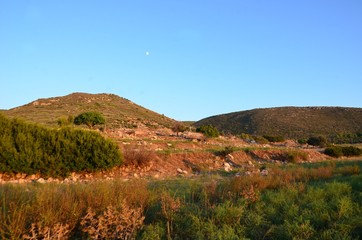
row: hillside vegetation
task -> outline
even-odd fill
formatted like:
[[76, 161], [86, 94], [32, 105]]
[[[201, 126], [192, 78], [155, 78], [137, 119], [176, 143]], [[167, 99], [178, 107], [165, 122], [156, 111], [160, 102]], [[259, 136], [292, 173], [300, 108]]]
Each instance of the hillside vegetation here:
[[105, 117], [107, 127], [115, 128], [118, 127], [135, 127], [139, 122], [152, 127], [165, 126], [169, 127], [175, 124], [175, 120], [169, 118], [138, 105], [126, 99], [113, 94], [99, 94], [77, 93], [73, 93], [67, 96], [41, 99], [39, 99], [28, 104], [5, 111], [3, 113], [11, 117], [21, 118], [32, 122], [44, 124], [51, 126], [55, 126], [60, 118], [65, 118], [69, 116], [75, 116], [84, 112], [94, 111], [99, 112]]
[[67, 128], [63, 128], [59, 130], [50, 129], [32, 124], [25, 123], [19, 120], [15, 119], [10, 120], [0, 114], [0, 173], [9, 173], [14, 174], [18, 173], [33, 174], [40, 174], [44, 176], [65, 176], [74, 171], [92, 171], [106, 169], [120, 165], [122, 160], [120, 152], [117, 145], [111, 141], [104, 138], [98, 133], [94, 131], [89, 131]]
[[286, 138], [295, 138], [299, 139], [317, 135], [323, 135], [338, 138], [338, 135], [348, 137], [348, 135], [362, 133], [362, 108], [326, 107], [281, 107], [279, 108], [270, 108], [250, 110], [218, 115], [206, 118], [199, 121], [193, 125], [198, 126], [206, 125], [210, 124], [214, 126], [220, 131], [225, 133], [229, 133], [237, 135], [243, 133], [255, 135], [267, 135], [282, 136]]

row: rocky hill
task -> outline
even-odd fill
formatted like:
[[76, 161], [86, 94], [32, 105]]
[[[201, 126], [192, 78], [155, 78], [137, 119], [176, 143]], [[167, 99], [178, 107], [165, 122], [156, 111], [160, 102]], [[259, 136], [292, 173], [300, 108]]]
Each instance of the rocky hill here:
[[176, 121], [165, 116], [152, 111], [136, 104], [127, 99], [118, 96], [113, 94], [99, 94], [77, 93], [73, 93], [65, 96], [42, 99], [39, 99], [28, 104], [8, 110], [2, 111], [6, 116], [21, 118], [33, 122], [52, 126], [56, 125], [59, 118], [71, 116], [75, 116], [83, 112], [90, 111], [96, 111], [102, 113], [106, 119], [107, 128], [128, 127], [132, 128], [141, 123], [147, 126], [156, 128], [159, 126], [166, 127], [170, 127], [174, 125]]
[[270, 108], [250, 110], [218, 115], [206, 118], [199, 121], [194, 124], [196, 126], [211, 124], [218, 128], [221, 132], [236, 134], [246, 133], [256, 135], [267, 135], [282, 136], [290, 138], [304, 138], [315, 135], [324, 135], [328, 136], [336, 134], [357, 133], [362, 133], [362, 108], [328, 107], [280, 107], [276, 108]]

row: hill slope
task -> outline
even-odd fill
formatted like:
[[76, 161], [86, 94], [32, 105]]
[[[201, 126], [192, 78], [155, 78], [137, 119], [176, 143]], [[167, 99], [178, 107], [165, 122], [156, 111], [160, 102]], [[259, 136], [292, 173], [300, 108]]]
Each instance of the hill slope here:
[[315, 135], [332, 135], [338, 133], [351, 133], [362, 132], [362, 108], [325, 107], [281, 107], [277, 108], [270, 108], [249, 110], [219, 115], [206, 118], [195, 123], [195, 127], [207, 124], [212, 124], [221, 131], [228, 133], [237, 134], [246, 133], [256, 135], [274, 135], [292, 138], [303, 138]]
[[56, 125], [57, 121], [60, 117], [75, 116], [83, 112], [90, 111], [96, 111], [102, 113], [106, 119], [107, 127], [129, 127], [140, 122], [146, 125], [154, 127], [160, 126], [164, 126], [168, 127], [174, 124], [175, 120], [169, 118], [138, 105], [126, 99], [113, 94], [99, 94], [77, 93], [73, 93], [65, 96], [43, 99], [39, 99], [28, 104], [8, 110], [2, 112], [7, 116], [21, 118], [33, 122], [49, 125]]

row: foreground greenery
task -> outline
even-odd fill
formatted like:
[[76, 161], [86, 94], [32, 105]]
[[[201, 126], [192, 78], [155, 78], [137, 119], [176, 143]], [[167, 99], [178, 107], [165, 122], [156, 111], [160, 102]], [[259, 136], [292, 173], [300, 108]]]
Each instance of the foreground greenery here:
[[182, 178], [159, 181], [149, 181], [141, 180], [125, 182], [121, 181], [96, 181], [86, 184], [36, 184], [14, 185], [7, 184], [0, 186], [0, 239], [41, 239], [47, 236], [60, 239], [216, 239], [359, 239], [362, 235], [362, 188], [361, 161], [311, 164], [306, 165], [292, 164], [280, 168], [268, 166], [270, 172], [269, 176], [256, 175], [252, 176], [210, 175], [187, 179]]
[[110, 168], [121, 164], [122, 158], [117, 145], [111, 141], [102, 137], [99, 133], [92, 131], [77, 130], [71, 128], [51, 129], [28, 123], [15, 119], [9, 119], [0, 114], [0, 172], [4, 173], [13, 173], [40, 174], [44, 176], [65, 176], [74, 171], [92, 171]]

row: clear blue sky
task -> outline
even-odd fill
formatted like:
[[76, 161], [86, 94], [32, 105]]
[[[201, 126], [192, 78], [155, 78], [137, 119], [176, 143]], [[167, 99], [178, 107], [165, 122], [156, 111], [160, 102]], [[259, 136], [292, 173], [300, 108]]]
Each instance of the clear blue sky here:
[[362, 107], [362, 0], [251, 0], [217, 1], [129, 0], [0, 0], [0, 109], [13, 108], [37, 99], [65, 95], [75, 92], [102, 93], [114, 93], [150, 109], [178, 120], [198, 120], [212, 115], [256, 108], [284, 106], [337, 106]]

